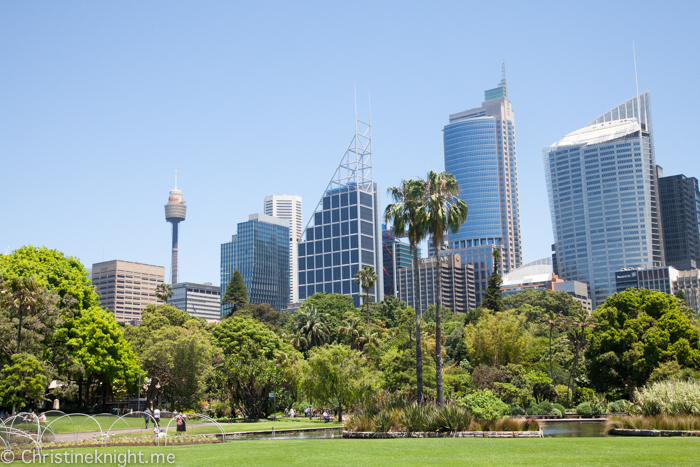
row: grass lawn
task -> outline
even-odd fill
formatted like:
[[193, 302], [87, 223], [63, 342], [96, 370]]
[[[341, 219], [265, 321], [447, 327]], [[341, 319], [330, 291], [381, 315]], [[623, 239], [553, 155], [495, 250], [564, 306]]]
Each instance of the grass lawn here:
[[[295, 421], [284, 420], [275, 422], [268, 421], [245, 423], [223, 423], [221, 425], [225, 433], [229, 433], [249, 431], [266, 431], [271, 430], [274, 426], [274, 430], [291, 429], [314, 428], [333, 428], [343, 426], [336, 422], [332, 422], [328, 423], [316, 421]], [[188, 420], [187, 425], [187, 434], [202, 434], [219, 433], [221, 432], [217, 426], [211, 424], [203, 425], [207, 422], [196, 422], [192, 420]], [[173, 421], [167, 429], [168, 419], [161, 421], [161, 428], [165, 429], [168, 433], [176, 433], [176, 422]], [[128, 434], [122, 434], [116, 436], [128, 436]], [[133, 434], [137, 435], [141, 432], [134, 432]]]
[[[146, 460], [153, 453], [175, 454], [175, 466], [274, 466], [281, 465], [318, 466], [432, 466], [497, 465], [539, 466], [548, 465], [650, 466], [665, 465], [697, 465], [700, 461], [700, 438], [631, 438], [603, 438], [490, 439], [407, 439], [385, 440], [291, 440], [265, 441], [230, 441], [224, 444], [158, 447], [132, 447], [130, 452], [141, 452]], [[127, 452], [127, 448], [112, 448], [105, 451]], [[94, 449], [76, 449], [72, 452], [94, 452]]]

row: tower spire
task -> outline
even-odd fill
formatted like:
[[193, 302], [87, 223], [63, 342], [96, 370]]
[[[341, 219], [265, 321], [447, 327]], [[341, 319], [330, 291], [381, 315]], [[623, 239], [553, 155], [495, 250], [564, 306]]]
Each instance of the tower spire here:
[[177, 170], [175, 170], [175, 189], [177, 189]]
[[505, 59], [503, 59], [502, 64], [502, 82], [505, 83], [506, 81], [506, 72], [505, 63]]

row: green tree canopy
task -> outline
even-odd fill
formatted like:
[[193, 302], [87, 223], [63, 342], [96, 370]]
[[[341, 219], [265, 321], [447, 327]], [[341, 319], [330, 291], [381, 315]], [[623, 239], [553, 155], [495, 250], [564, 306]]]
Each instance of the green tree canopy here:
[[476, 324], [468, 324], [464, 329], [464, 339], [469, 355], [469, 361], [475, 366], [481, 364], [492, 366], [505, 365], [512, 363], [520, 363], [526, 354], [531, 338], [526, 328], [525, 318], [513, 312], [507, 312], [493, 313], [486, 311]]
[[345, 408], [364, 399], [376, 385], [377, 376], [371, 369], [365, 356], [360, 352], [341, 344], [334, 344], [314, 348], [310, 351], [310, 355], [302, 371], [302, 387], [305, 394], [313, 401], [324, 405], [328, 405], [338, 408], [338, 422], [342, 421], [342, 413]]
[[402, 318], [404, 311], [407, 307], [406, 302], [401, 301], [394, 295], [387, 295], [380, 303], [378, 311], [378, 317], [386, 323], [386, 327], [391, 328], [398, 326]]
[[700, 330], [692, 325], [690, 321], [680, 308], [678, 300], [673, 296], [660, 292], [643, 289], [629, 289], [609, 297], [606, 302], [593, 313], [596, 323], [590, 334], [590, 344], [586, 353], [589, 364], [588, 369], [589, 377], [598, 391], [604, 392], [612, 390], [626, 388], [631, 399], [635, 389], [645, 384], [652, 372], [663, 363], [675, 360], [682, 366], [700, 370]]
[[502, 280], [498, 272], [499, 261], [501, 258], [500, 252], [495, 248], [492, 253], [493, 257], [493, 271], [488, 280], [487, 288], [483, 299], [482, 306], [495, 312], [500, 312], [505, 310], [501, 289]]
[[[402, 349], [392, 348], [387, 351], [382, 357], [379, 364], [379, 368], [381, 371], [381, 387], [390, 393], [400, 395], [405, 395], [411, 397], [417, 397], [417, 381], [415, 359], [415, 348]], [[424, 390], [426, 393], [434, 395], [435, 391], [435, 362], [429, 352], [423, 357], [423, 367], [424, 371], [423, 380]]]
[[[0, 255], [0, 272], [7, 281], [20, 277], [34, 277], [40, 285], [51, 291], [56, 291], [62, 300], [68, 293], [78, 302], [78, 310], [85, 310], [91, 307], [99, 305], [98, 296], [91, 282], [87, 276], [87, 272], [79, 260], [72, 257], [67, 257], [61, 252], [44, 247], [38, 248], [30, 245], [19, 248], [8, 255]], [[63, 299], [60, 304], [62, 311], [66, 308]]]
[[212, 331], [212, 335], [213, 343], [222, 349], [226, 357], [241, 352], [244, 347], [253, 344], [257, 347], [256, 353], [261, 353], [267, 358], [272, 358], [276, 351], [281, 351], [287, 353], [295, 353], [294, 349], [263, 324], [253, 319], [237, 317], [231, 317], [218, 324]]
[[529, 289], [504, 298], [503, 300], [506, 307], [516, 309], [521, 313], [528, 313], [528, 319], [536, 320], [540, 319], [540, 315], [552, 312], [557, 315], [568, 316], [575, 316], [582, 308], [581, 303], [564, 291], [558, 291]]
[[236, 269], [229, 280], [224, 296], [222, 298], [222, 304], [233, 304], [233, 312], [239, 308], [243, 307], [249, 303], [248, 293], [241, 273]]
[[12, 355], [10, 364], [4, 367], [0, 373], [0, 405], [5, 406], [17, 406], [21, 408], [26, 407], [29, 401], [41, 401], [45, 392], [47, 380], [42, 364], [32, 355], [25, 353]]

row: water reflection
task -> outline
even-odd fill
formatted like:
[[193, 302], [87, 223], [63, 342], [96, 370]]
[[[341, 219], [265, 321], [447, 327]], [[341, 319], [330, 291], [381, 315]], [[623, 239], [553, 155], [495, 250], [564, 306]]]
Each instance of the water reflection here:
[[548, 437], [604, 437], [605, 420], [591, 422], [569, 421], [547, 421], [543, 423], [543, 427], [544, 435]]

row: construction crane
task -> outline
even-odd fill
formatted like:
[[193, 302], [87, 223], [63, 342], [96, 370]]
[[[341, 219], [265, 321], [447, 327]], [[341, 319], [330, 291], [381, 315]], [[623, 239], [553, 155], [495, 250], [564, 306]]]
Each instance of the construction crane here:
[[9, 254], [11, 245], [8, 245], [5, 251], [4, 255], [8, 255]]

